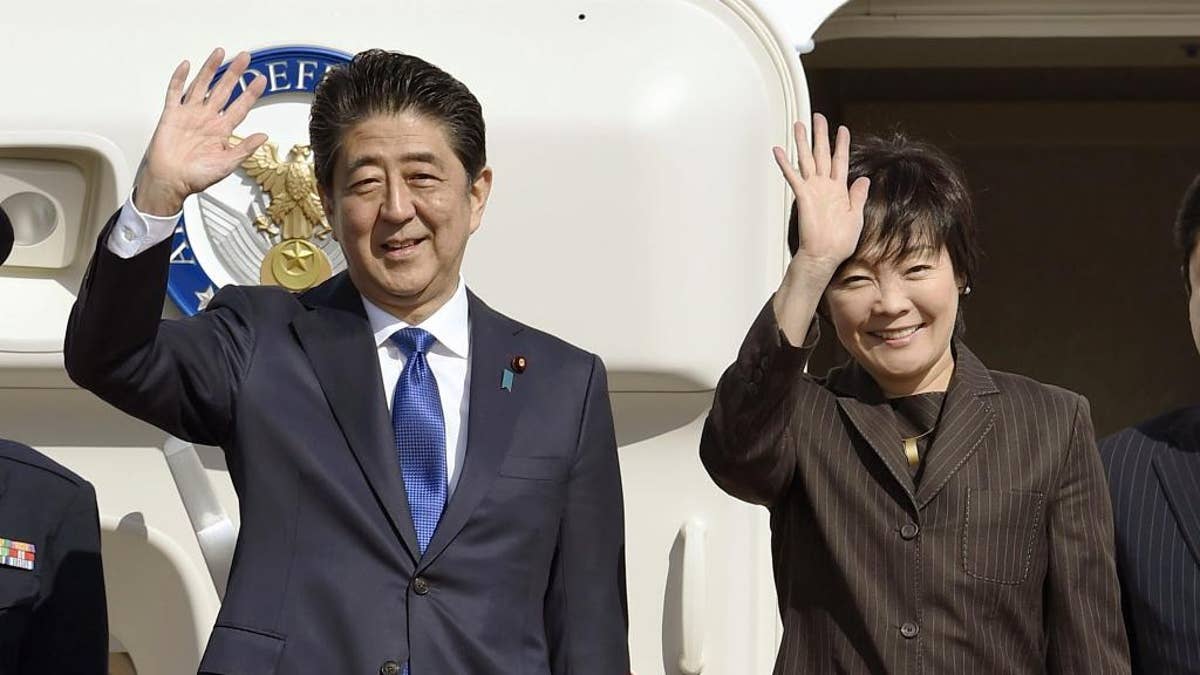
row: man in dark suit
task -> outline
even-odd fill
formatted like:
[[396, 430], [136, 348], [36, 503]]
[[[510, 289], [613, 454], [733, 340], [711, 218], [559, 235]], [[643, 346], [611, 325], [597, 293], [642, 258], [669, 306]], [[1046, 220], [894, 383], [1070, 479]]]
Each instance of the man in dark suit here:
[[[1200, 406], [1191, 406], [1168, 413], [1123, 430], [1101, 441], [1100, 451], [1107, 470], [1114, 508], [1118, 570], [1121, 580], [1124, 613], [1135, 673], [1166, 674], [1200, 673]], [[1200, 349], [1200, 293], [1194, 292], [1200, 281], [1200, 256], [1195, 254], [1200, 233], [1200, 176], [1187, 191], [1175, 225], [1175, 235], [1182, 257], [1182, 270], [1189, 301], [1189, 316], [1194, 340]]]
[[[101, 675], [107, 672], [108, 635], [104, 581], [100, 553], [100, 534], [95, 493], [89, 482], [27, 446], [0, 438], [0, 675]], [[0, 265], [6, 260], [14, 244], [13, 228], [5, 213], [0, 209]]]
[[243, 52], [205, 95], [223, 54], [216, 49], [185, 93], [186, 62], [177, 67], [133, 197], [104, 229], [68, 328], [65, 356], [70, 376], [117, 407], [190, 441], [222, 446], [241, 503], [241, 530], [226, 595], [199, 671], [230, 675], [395, 674], [627, 673], [628, 661], [621, 485], [604, 367], [597, 357], [497, 313], [466, 289], [459, 271], [468, 236], [479, 226], [491, 185], [480, 104], [463, 84], [419, 58], [372, 49], [325, 77], [312, 102], [310, 133], [321, 203], [349, 269], [299, 296], [268, 287], [225, 287], [195, 318], [160, 322], [169, 255], [167, 236], [186, 198], [228, 175], [266, 139], [261, 133], [231, 142], [232, 133], [264, 88], [261, 76], [221, 112], [250, 60]]

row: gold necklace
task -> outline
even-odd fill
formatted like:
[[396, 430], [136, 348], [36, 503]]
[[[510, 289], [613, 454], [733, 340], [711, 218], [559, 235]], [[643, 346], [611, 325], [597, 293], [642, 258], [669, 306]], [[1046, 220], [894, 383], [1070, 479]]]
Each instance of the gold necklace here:
[[905, 455], [910, 466], [916, 468], [920, 463], [920, 457], [917, 444], [917, 441], [933, 432], [936, 427], [936, 425], [925, 432], [916, 436], [903, 438], [904, 448]]

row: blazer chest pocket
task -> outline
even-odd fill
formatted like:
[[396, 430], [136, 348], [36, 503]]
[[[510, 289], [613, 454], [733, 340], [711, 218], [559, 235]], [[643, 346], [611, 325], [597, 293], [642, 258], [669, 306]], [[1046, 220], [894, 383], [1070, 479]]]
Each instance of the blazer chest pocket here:
[[566, 478], [568, 466], [566, 458], [550, 457], [509, 456], [503, 462], [499, 470], [499, 475], [511, 478], [557, 482], [562, 482]]
[[279, 658], [285, 645], [285, 639], [276, 635], [226, 624], [217, 624], [213, 629], [210, 639], [199, 667], [199, 675], [275, 675]]
[[963, 523], [962, 548], [964, 570], [970, 576], [986, 581], [1003, 584], [1021, 584], [1027, 578], [1040, 531], [1045, 497], [1041, 492], [985, 489], [969, 489]]

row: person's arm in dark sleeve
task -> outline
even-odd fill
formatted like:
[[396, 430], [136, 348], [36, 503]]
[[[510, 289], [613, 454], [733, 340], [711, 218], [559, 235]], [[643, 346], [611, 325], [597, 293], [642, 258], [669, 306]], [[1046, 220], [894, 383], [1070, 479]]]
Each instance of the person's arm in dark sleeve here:
[[235, 286], [220, 290], [205, 312], [185, 319], [161, 321], [169, 267], [170, 239], [128, 259], [111, 252], [105, 242], [120, 215], [115, 215], [102, 233], [69, 320], [64, 346], [64, 362], [71, 379], [116, 407], [186, 440], [218, 446], [230, 428], [236, 391], [253, 347], [253, 333], [245, 318], [250, 312], [243, 294]]
[[711, 478], [727, 493], [744, 501], [769, 506], [775, 503], [790, 483], [796, 466], [794, 416], [803, 388], [820, 388], [818, 384], [807, 379], [803, 369], [819, 337], [815, 319], [802, 346], [794, 348], [780, 331], [770, 301], [758, 316], [743, 343], [737, 359], [725, 372], [718, 383], [713, 405], [706, 420], [700, 444], [700, 457]]
[[1045, 630], [1048, 642], [1047, 672], [1095, 675], [1129, 673], [1131, 666], [1115, 561], [1113, 515], [1108, 487], [1100, 455], [1097, 450], [1087, 402], [1080, 396], [1072, 425], [1071, 440], [1056, 494], [1048, 504], [1047, 527], [1050, 547], [1046, 580]]
[[831, 149], [826, 119], [814, 113], [811, 144], [802, 123], [794, 126], [799, 165], [793, 166], [783, 148], [774, 148], [775, 158], [795, 197], [796, 238], [792, 258], [780, 286], [753, 323], [736, 359], [720, 379], [701, 439], [700, 458], [716, 485], [739, 499], [766, 506], [774, 505], [791, 483], [796, 467], [798, 420], [811, 421], [822, 413], [823, 386], [805, 377], [804, 368], [818, 337], [815, 315], [824, 295], [844, 261], [854, 255], [863, 226], [863, 213], [870, 181], [862, 176], [849, 183], [850, 133], [845, 127], [838, 128], [835, 145]]

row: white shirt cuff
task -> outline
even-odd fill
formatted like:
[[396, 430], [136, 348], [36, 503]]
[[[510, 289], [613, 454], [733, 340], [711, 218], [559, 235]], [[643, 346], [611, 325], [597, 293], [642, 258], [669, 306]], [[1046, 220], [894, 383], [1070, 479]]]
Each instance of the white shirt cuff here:
[[171, 237], [182, 214], [182, 211], [171, 216], [162, 217], [140, 212], [134, 205], [132, 194], [123, 205], [106, 243], [108, 250], [119, 257], [127, 259], [139, 254], [166, 240]]

